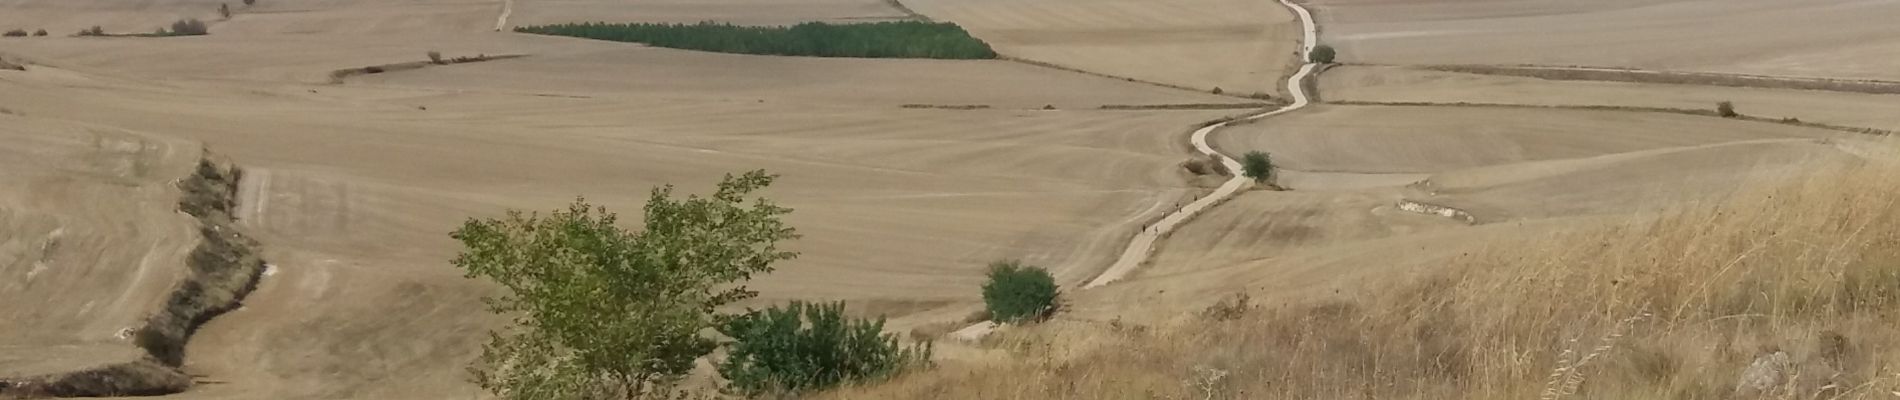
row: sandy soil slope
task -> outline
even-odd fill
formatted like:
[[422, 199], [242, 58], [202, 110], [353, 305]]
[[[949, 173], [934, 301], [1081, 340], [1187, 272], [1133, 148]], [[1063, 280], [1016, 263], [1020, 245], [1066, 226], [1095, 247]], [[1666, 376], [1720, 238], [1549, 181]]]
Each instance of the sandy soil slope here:
[[1161, 2], [1121, 0], [1105, 1], [1047, 0], [908, 0], [903, 3], [934, 19], [958, 23], [1005, 55], [1123, 77], [1208, 90], [1218, 87], [1228, 94], [1280, 93], [1277, 84], [1297, 66], [1293, 61], [1301, 39], [1297, 20], [1280, 4], [1269, 1], [1197, 0]]
[[1776, 118], [1797, 118], [1804, 121], [1892, 130], [1900, 127], [1900, 96], [1836, 92], [1614, 82], [1566, 81], [1434, 71], [1397, 67], [1352, 67], [1332, 68], [1322, 75], [1321, 91], [1329, 101], [1454, 102], [1550, 105], [1606, 105], [1698, 109], [1712, 109], [1717, 102], [1730, 101], [1744, 114]]
[[[104, 126], [63, 123], [0, 107], [0, 166], [0, 305], [0, 378], [22, 378], [134, 360], [146, 354], [127, 340], [126, 330], [143, 326], [145, 318], [160, 310], [172, 287], [186, 274], [184, 258], [197, 242], [192, 218], [176, 211], [179, 197], [173, 181], [188, 174], [199, 158], [199, 149], [189, 142]], [[12, 79], [24, 73], [0, 70], [0, 79]]]
[[1778, 0], [1551, 1], [1533, 0], [1472, 1], [1436, 0], [1314, 0], [1313, 4], [1325, 29], [1324, 40], [1340, 48], [1341, 60], [1384, 63], [1448, 63], [1584, 65], [1847, 78], [1900, 78], [1900, 26], [1890, 22], [1900, 17], [1900, 3], [1851, 0], [1782, 1]]

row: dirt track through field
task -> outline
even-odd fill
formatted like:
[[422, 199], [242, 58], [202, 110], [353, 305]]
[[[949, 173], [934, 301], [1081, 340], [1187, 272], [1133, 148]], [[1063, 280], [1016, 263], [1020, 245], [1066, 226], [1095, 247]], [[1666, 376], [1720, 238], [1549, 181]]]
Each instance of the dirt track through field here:
[[514, 4], [514, 0], [502, 0], [502, 9], [497, 18], [494, 30], [498, 32], [504, 31], [507, 27], [507, 23], [509, 18], [513, 12]]
[[[1292, 96], [1292, 103], [1280, 108], [1238, 119], [1212, 124], [1194, 131], [1189, 140], [1199, 153], [1220, 159], [1229, 171], [1235, 171], [1235, 175], [1210, 194], [1203, 196], [1147, 226], [1134, 236], [1113, 264], [1084, 285], [1082, 289], [1097, 288], [1122, 279], [1148, 260], [1159, 240], [1193, 217], [1234, 195], [1249, 185], [1250, 179], [1240, 174], [1241, 166], [1237, 160], [1219, 152], [1209, 144], [1208, 137], [1215, 131], [1237, 121], [1251, 121], [1291, 112], [1305, 107], [1311, 102], [1301, 82], [1314, 71], [1317, 64], [1304, 63], [1297, 71], [1286, 79], [1285, 87]], [[1303, 37], [1300, 56], [1303, 60], [1317, 44], [1317, 26], [1308, 10], [1289, 0], [1279, 0], [1282, 4], [1295, 12], [1302, 24]], [[987, 335], [998, 326], [993, 322], [984, 321], [953, 332], [951, 337], [964, 340], [973, 340]]]

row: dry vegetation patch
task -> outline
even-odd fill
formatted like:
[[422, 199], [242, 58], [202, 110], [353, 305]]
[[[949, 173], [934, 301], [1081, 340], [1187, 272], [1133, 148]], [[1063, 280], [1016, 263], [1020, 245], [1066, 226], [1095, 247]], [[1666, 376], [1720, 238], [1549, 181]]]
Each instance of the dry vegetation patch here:
[[1900, 227], [1900, 203], [1890, 195], [1900, 188], [1900, 166], [1880, 160], [1878, 165], [1840, 167], [1749, 192], [1722, 204], [1681, 210], [1619, 226], [1516, 239], [1450, 260], [1442, 268], [1338, 300], [1256, 309], [1227, 302], [1180, 326], [1150, 334], [1098, 328], [1087, 333], [1019, 331], [1022, 348], [1052, 347], [1065, 340], [1098, 343], [1095, 349], [1072, 356], [1030, 352], [997, 366], [906, 377], [891, 385], [832, 393], [833, 398], [1300, 398], [1460, 399], [1657, 398], [1700, 399], [1757, 398], [1890, 399], [1900, 387]]

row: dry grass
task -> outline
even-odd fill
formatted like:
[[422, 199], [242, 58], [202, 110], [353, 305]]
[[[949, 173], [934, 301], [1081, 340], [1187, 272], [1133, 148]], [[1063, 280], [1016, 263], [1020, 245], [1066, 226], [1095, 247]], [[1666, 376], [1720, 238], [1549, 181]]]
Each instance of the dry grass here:
[[[829, 393], [828, 398], [1143, 399], [1375, 398], [1441, 399], [1672, 398], [1900, 399], [1900, 220], [1900, 166], [1884, 163], [1816, 172], [1752, 190], [1725, 203], [1686, 209], [1617, 226], [1498, 243], [1449, 262], [1444, 268], [1338, 300], [1242, 311], [1220, 309], [1221, 318], [1196, 318], [1157, 333], [1106, 328], [1073, 331], [1060, 326], [1011, 332], [1011, 360], [980, 366], [949, 366], [882, 385]], [[1762, 364], [1764, 386], [1742, 387], [1737, 384], [1750, 364]], [[1086, 351], [1064, 352], [1078, 343], [1090, 343]]]

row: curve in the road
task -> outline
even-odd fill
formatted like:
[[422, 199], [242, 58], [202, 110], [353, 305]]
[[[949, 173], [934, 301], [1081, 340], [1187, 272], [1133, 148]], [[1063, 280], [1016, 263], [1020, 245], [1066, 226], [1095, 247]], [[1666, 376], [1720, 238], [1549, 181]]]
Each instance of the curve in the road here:
[[502, 9], [497, 18], [494, 30], [498, 32], [505, 31], [507, 26], [508, 21], [513, 11], [515, 0], [502, 0]]
[[[1196, 200], [1156, 222], [1147, 226], [1133, 238], [1117, 260], [1108, 268], [1084, 285], [1083, 289], [1099, 287], [1120, 280], [1133, 271], [1149, 258], [1157, 241], [1193, 216], [1233, 195], [1250, 183], [1248, 178], [1237, 174], [1213, 192]], [[1241, 167], [1238, 161], [1219, 152], [1208, 143], [1208, 136], [1215, 131], [1234, 122], [1256, 120], [1286, 113], [1306, 107], [1311, 102], [1301, 83], [1314, 71], [1316, 64], [1306, 63], [1306, 57], [1317, 45], [1317, 26], [1310, 12], [1302, 6], [1289, 0], [1279, 0], [1282, 4], [1295, 12], [1302, 23], [1303, 39], [1300, 53], [1302, 66], [1286, 80], [1286, 86], [1293, 99], [1292, 103], [1280, 108], [1256, 114], [1244, 118], [1209, 125], [1193, 132], [1190, 139], [1197, 152], [1219, 158], [1229, 171], [1240, 171]], [[950, 337], [966, 341], [979, 339], [991, 332], [998, 326], [992, 322], [985, 321], [951, 332]]]
[[[1089, 281], [1083, 288], [1092, 288], [1102, 286], [1124, 278], [1148, 259], [1157, 241], [1193, 216], [1233, 195], [1249, 185], [1249, 178], [1236, 174], [1213, 192], [1194, 201], [1146, 227], [1134, 237], [1117, 260], [1093, 280]], [[1303, 63], [1299, 70], [1289, 77], [1285, 84], [1292, 97], [1292, 103], [1283, 107], [1232, 121], [1218, 123], [1196, 130], [1190, 138], [1193, 145], [1200, 153], [1219, 158], [1229, 171], [1240, 171], [1241, 167], [1238, 161], [1214, 149], [1208, 142], [1208, 138], [1213, 132], [1234, 122], [1262, 119], [1304, 108], [1311, 102], [1301, 83], [1315, 68], [1317, 64]], [[1317, 27], [1309, 11], [1302, 6], [1289, 0], [1279, 0], [1282, 4], [1296, 12], [1303, 26], [1302, 61], [1317, 44]]]

